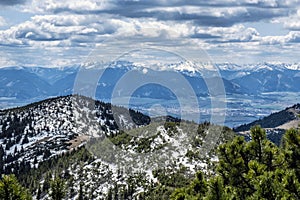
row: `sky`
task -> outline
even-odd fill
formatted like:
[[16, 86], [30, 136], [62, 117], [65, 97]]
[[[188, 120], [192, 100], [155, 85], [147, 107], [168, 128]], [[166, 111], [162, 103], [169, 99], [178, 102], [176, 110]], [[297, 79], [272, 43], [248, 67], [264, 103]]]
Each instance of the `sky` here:
[[217, 0], [213, 1], [195, 0], [184, 1], [174, 0], [85, 0], [0, 0], [0, 67], [13, 66], [45, 66], [49, 67], [68, 66], [81, 63], [88, 59], [92, 52], [96, 49], [100, 49], [104, 52], [108, 51], [113, 55], [129, 49], [139, 48], [143, 45], [160, 48], [166, 46], [172, 50], [184, 49], [196, 56], [205, 51], [213, 63], [221, 63], [225, 62], [243, 64], [267, 62], [299, 63], [300, 41], [300, 0]]

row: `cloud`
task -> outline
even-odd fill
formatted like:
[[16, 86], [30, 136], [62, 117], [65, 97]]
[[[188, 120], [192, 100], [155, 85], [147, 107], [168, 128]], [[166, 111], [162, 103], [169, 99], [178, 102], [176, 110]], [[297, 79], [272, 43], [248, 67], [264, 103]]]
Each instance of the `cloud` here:
[[289, 45], [293, 43], [300, 43], [300, 31], [290, 31], [287, 35], [281, 36], [266, 36], [261, 38], [261, 44], [266, 45]]
[[195, 0], [187, 1], [179, 1], [175, 0], [165, 1], [160, 1], [156, 0], [152, 1], [121, 0], [111, 1], [103, 1], [89, 0], [85, 1], [75, 0], [64, 1], [46, 0], [42, 2], [38, 0], [32, 0], [31, 4], [26, 7], [27, 11], [47, 13], [69, 13], [86, 15], [87, 14], [101, 14], [105, 13], [128, 18], [152, 18], [163, 21], [192, 21], [196, 24], [202, 26], [213, 26], [228, 27], [238, 23], [265, 20], [270, 20], [276, 17], [288, 16], [291, 11], [295, 10], [298, 0], [287, 0], [283, 1], [267, 0], [259, 0], [229, 1], [225, 0], [209, 1], [199, 1]]
[[[95, 47], [99, 47], [103, 42], [111, 39], [124, 41], [128, 45], [134, 45], [136, 41], [154, 45], [167, 45], [173, 48], [188, 48], [193, 46], [207, 50], [220, 49], [217, 53], [240, 52], [239, 55], [247, 56], [246, 50], [251, 56], [260, 55], [260, 52], [266, 54], [265, 49], [271, 52], [280, 52], [277, 46], [285, 48], [299, 44], [300, 12], [297, 12], [299, 0], [219, 0], [209, 1], [191, 0], [187, 1], [171, 0], [92, 0], [70, 0], [66, 1], [52, 0], [27, 0], [26, 4], [21, 4], [15, 7], [20, 12], [30, 12], [31, 18], [4, 30], [0, 30], [0, 41], [1, 51], [6, 51], [7, 48], [16, 49], [35, 49], [26, 53], [27, 57], [31, 55], [37, 63], [39, 59], [38, 51], [44, 50], [53, 57], [44, 63], [57, 59], [61, 64], [66, 63], [65, 58], [80, 59], [82, 55]], [[261, 23], [281, 23], [286, 29], [290, 30], [289, 34], [283, 35], [277, 35], [270, 30], [274, 36], [261, 36], [259, 32], [262, 28], [254, 29], [250, 24]], [[0, 17], [0, 26], [6, 26], [7, 18]], [[67, 58], [58, 57], [58, 52]], [[66, 53], [72, 49], [73, 53]], [[26, 54], [22, 50], [23, 56]], [[28, 60], [27, 63], [34, 62]]]
[[290, 11], [287, 9], [281, 8], [271, 9], [273, 8], [264, 9], [266, 8], [243, 7], [207, 7], [185, 6], [180, 7], [157, 7], [140, 10], [135, 10], [131, 12], [128, 12], [124, 10], [118, 10], [114, 13], [118, 13], [126, 17], [135, 18], [141, 18], [145, 17], [165, 21], [169, 20], [174, 21], [191, 21], [200, 26], [210, 26], [229, 27], [237, 23], [258, 21], [271, 19], [275, 17], [287, 16]]
[[115, 6], [116, 1], [96, 0], [86, 0], [88, 1], [74, 0], [63, 1], [53, 0], [46, 0], [42, 1], [38, 0], [31, 0], [29, 4], [25, 5], [24, 5], [22, 9], [27, 12], [38, 13], [51, 13], [55, 14], [65, 12], [67, 12], [75, 14], [92, 14], [96, 12], [108, 10]]
[[274, 19], [274, 23], [282, 23], [285, 28], [291, 30], [295, 31], [298, 30], [300, 31], [300, 10], [298, 9], [297, 11], [292, 14], [288, 17], [285, 17], [279, 18], [275, 20]]
[[0, 15], [0, 27], [3, 26], [7, 25], [6, 20], [2, 17]]
[[[22, 23], [18, 25], [12, 27], [6, 30], [0, 31], [0, 45], [28, 45], [39, 42], [48, 42], [63, 41], [71, 39], [74, 35], [82, 36], [82, 37], [86, 36], [86, 41], [89, 41], [88, 37], [97, 34], [97, 35], [101, 35], [110, 34], [116, 31], [117, 27], [110, 26], [109, 24], [104, 23], [96, 23], [98, 19], [93, 19], [92, 16], [70, 15], [38, 15], [31, 18], [31, 20]], [[61, 43], [57, 42], [55, 44], [61, 45]]]
[[29, 20], [5, 30], [0, 31], [0, 45], [17, 46], [21, 45], [38, 46], [44, 45], [57, 46], [92, 46], [96, 43], [101, 42], [109, 37], [127, 38], [132, 37], [143, 37], [148, 38], [155, 37], [163, 39], [170, 38], [186, 37], [192, 34], [191, 29], [191, 25], [183, 23], [170, 23], [157, 21], [152, 19], [147, 20], [143, 19], [119, 18], [114, 18], [113, 16], [101, 15], [83, 15], [70, 14], [66, 15], [38, 15], [34, 16]]
[[2, 55], [0, 54], [1, 55], [0, 60], [0, 68], [5, 67], [16, 65], [16, 62], [14, 60], [10, 60], [7, 55]]
[[210, 43], [222, 43], [251, 42], [259, 40], [260, 38], [258, 31], [254, 28], [246, 28], [245, 26], [241, 25], [233, 25], [235, 26], [227, 27], [210, 27], [196, 28], [195, 30], [195, 34], [191, 36], [194, 37], [198, 35], [200, 36], [195, 38], [205, 39]]
[[27, 1], [25, 0], [0, 0], [0, 5], [9, 6], [17, 5], [18, 4], [23, 4]]

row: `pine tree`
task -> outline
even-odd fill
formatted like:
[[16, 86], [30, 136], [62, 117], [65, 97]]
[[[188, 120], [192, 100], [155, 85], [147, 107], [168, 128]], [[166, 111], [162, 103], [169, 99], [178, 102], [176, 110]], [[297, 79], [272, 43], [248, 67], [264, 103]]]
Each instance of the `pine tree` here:
[[200, 170], [198, 173], [197, 171], [196, 177], [190, 184], [187, 188], [184, 188], [176, 189], [170, 197], [172, 200], [176, 200], [195, 199], [199, 199], [199, 200], [204, 198], [207, 191], [207, 182], [204, 177], [203, 173]]
[[211, 179], [208, 185], [209, 185], [209, 189], [206, 195], [206, 196], [205, 200], [225, 200], [229, 199], [228, 193], [227, 195], [224, 185], [223, 180], [221, 177], [217, 176], [217, 177]]
[[109, 189], [106, 200], [113, 200], [112, 193], [112, 189], [110, 187]]
[[285, 160], [287, 164], [289, 169], [295, 169], [298, 180], [300, 180], [300, 159], [299, 161], [300, 155], [300, 135], [299, 131], [295, 129], [292, 129], [287, 131], [283, 138], [283, 147], [285, 151], [284, 154]]
[[51, 173], [47, 173], [44, 179], [44, 181], [42, 191], [47, 193], [50, 187]]
[[13, 175], [4, 175], [0, 181], [0, 199], [7, 200], [30, 200], [33, 198], [29, 195], [28, 191], [19, 184], [15, 176]]
[[39, 184], [36, 197], [37, 200], [40, 200], [41, 198], [42, 193], [40, 184]]
[[[218, 149], [219, 155], [219, 162], [217, 168], [217, 172], [206, 184], [202, 176], [198, 177], [185, 188], [178, 189], [171, 195], [171, 199], [177, 200], [198, 199], [214, 200], [237, 199], [300, 199], [300, 183], [299, 179], [300, 169], [300, 164], [299, 160], [300, 154], [300, 133], [295, 130], [289, 130], [284, 136], [281, 149], [266, 139], [266, 132], [258, 126], [251, 129], [251, 141], [247, 142], [241, 137], [236, 137], [230, 142], [220, 145]], [[198, 180], [203, 180], [202, 182]]]
[[85, 196], [83, 189], [84, 184], [82, 183], [84, 182], [80, 181], [79, 191], [77, 200], [84, 200], [84, 196]]
[[52, 200], [62, 200], [65, 196], [66, 192], [65, 185], [64, 179], [63, 181], [59, 176], [57, 176], [54, 178], [55, 179], [51, 181], [50, 186], [51, 184], [50, 190], [51, 188], [50, 196]]

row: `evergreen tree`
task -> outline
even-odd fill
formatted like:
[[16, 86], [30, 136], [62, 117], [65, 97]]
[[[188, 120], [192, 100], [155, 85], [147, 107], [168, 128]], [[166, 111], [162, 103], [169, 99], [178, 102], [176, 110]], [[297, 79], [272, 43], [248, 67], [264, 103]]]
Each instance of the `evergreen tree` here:
[[84, 200], [84, 196], [85, 196], [83, 189], [84, 184], [82, 183], [84, 182], [80, 182], [79, 191], [77, 200]]
[[109, 189], [106, 200], [113, 200], [112, 193], [112, 189], [110, 187]]
[[29, 195], [28, 191], [19, 184], [15, 176], [13, 175], [4, 175], [0, 181], [0, 199], [7, 200], [30, 200], [33, 198]]
[[187, 188], [184, 188], [176, 189], [170, 197], [172, 200], [176, 200], [195, 199], [199, 199], [199, 200], [204, 198], [207, 191], [207, 182], [204, 177], [203, 173], [200, 170], [198, 173], [197, 171], [196, 177], [189, 185]]
[[52, 200], [62, 200], [65, 196], [66, 193], [65, 184], [64, 180], [62, 179], [58, 176], [57, 175], [54, 179], [53, 181], [52, 179], [50, 186], [51, 184], [50, 190], [51, 188], [50, 196]]
[[47, 193], [50, 187], [51, 173], [47, 173], [44, 179], [43, 188], [42, 190], [44, 190], [42, 191]]
[[300, 159], [299, 161], [300, 155], [300, 137], [299, 130], [293, 129], [287, 131], [283, 138], [283, 147], [285, 151], [284, 154], [285, 160], [289, 169], [295, 169], [298, 180], [300, 180]]
[[300, 164], [299, 160], [300, 154], [300, 133], [295, 130], [288, 130], [284, 137], [282, 144], [282, 148], [278, 147], [266, 139], [266, 134], [264, 130], [257, 126], [251, 129], [251, 141], [247, 142], [241, 137], [235, 137], [233, 141], [220, 145], [218, 150], [219, 154], [219, 162], [217, 168], [217, 173], [207, 182], [198, 174], [196, 179], [190, 183], [188, 187], [178, 189], [171, 195], [171, 199], [177, 200], [198, 199], [214, 200], [241, 199], [253, 199], [258, 200], [262, 199], [266, 200], [273, 199], [300, 199], [300, 183], [299, 179], [300, 169]]
[[217, 177], [211, 179], [208, 185], [209, 185], [209, 188], [206, 195], [206, 200], [225, 200], [229, 199], [228, 193], [227, 195], [224, 185], [223, 180], [221, 177], [217, 176]]
[[36, 196], [37, 200], [40, 200], [41, 198], [41, 194], [42, 196], [41, 192], [42, 193], [40, 184], [39, 183], [37, 194]]

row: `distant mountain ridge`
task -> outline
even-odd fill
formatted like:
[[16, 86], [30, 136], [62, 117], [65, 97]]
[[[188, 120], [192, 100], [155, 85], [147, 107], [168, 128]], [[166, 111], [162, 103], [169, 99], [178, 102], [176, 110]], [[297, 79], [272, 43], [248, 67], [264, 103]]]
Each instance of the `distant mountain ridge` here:
[[276, 92], [283, 91], [300, 92], [300, 85], [298, 84], [300, 81], [300, 65], [296, 64], [286, 64], [282, 63], [278, 64], [266, 63], [262, 63], [254, 65], [246, 65], [242, 66], [234, 64], [226, 63], [224, 64], [217, 64], [217, 68], [218, 67], [222, 76], [223, 77], [245, 88], [248, 93], [257, 94], [264, 92]]
[[[55, 68], [33, 67], [18, 67], [0, 68], [0, 98], [15, 98], [21, 101], [36, 98], [44, 99], [48, 97], [55, 96], [72, 94], [74, 84], [77, 74], [81, 66], [76, 65], [71, 67]], [[250, 65], [242, 66], [227, 63], [223, 64], [215, 64], [220, 71], [223, 80], [226, 93], [233, 94], [248, 94], [257, 95], [263, 92], [287, 91], [296, 92], [300, 92], [300, 67], [297, 65], [277, 64], [279, 65], [265, 63], [257, 65]], [[98, 89], [102, 92], [95, 98], [110, 98], [112, 90], [119, 79], [130, 70], [139, 70], [133, 63], [123, 61], [112, 64], [105, 72], [98, 84]], [[185, 71], [185, 65], [178, 63], [179, 67], [173, 66], [169, 69], [177, 70], [187, 79], [197, 94], [201, 96], [206, 95], [209, 93], [204, 79], [201, 74], [201, 70], [206, 70], [205, 67], [200, 68], [195, 71], [191, 71], [190, 66], [187, 66]], [[168, 99], [173, 97], [161, 88], [163, 92], [159, 92], [156, 88], [147, 87], [146, 89], [154, 94], [158, 91], [154, 98]], [[148, 98], [144, 91], [139, 91], [137, 95]], [[97, 64], [90, 64], [93, 68], [97, 68]], [[215, 77], [204, 77], [208, 80]], [[89, 65], [85, 66], [82, 67], [88, 68]], [[165, 93], [165, 95], [159, 94], [160, 93]]]
[[270, 114], [270, 115], [258, 120], [256, 120], [250, 123], [246, 124], [233, 128], [234, 131], [240, 134], [241, 134], [247, 138], [250, 139], [249, 137], [250, 129], [255, 126], [258, 125], [265, 129], [267, 134], [267, 137], [273, 142], [278, 145], [280, 145], [282, 136], [285, 132], [287, 130], [291, 128], [299, 128], [300, 124], [300, 104], [296, 104], [292, 106], [285, 109], [281, 111]]
[[259, 125], [263, 128], [275, 128], [287, 123], [293, 120], [299, 119], [300, 109], [300, 104], [296, 104], [291, 107], [289, 107], [281, 111], [270, 114], [270, 115], [263, 118], [255, 121], [248, 124], [245, 124], [238, 127], [234, 128], [234, 131], [240, 132], [241, 131], [249, 131], [251, 127], [256, 126], [254, 125]]
[[[218, 88], [216, 81], [222, 81], [225, 89], [227, 108], [226, 125], [233, 127], [237, 125], [250, 122], [260, 116], [264, 116], [271, 112], [279, 110], [293, 103], [297, 103], [300, 99], [297, 99], [297, 93], [300, 93], [300, 73], [298, 65], [271, 64], [265, 63], [254, 65], [244, 65], [246, 66], [227, 64], [216, 64], [222, 79], [215, 77], [217, 71], [208, 71], [214, 69], [208, 68], [203, 64], [193, 71], [192, 63], [178, 63], [178, 66], [167, 66], [157, 71], [155, 67], [152, 69], [145, 66], [136, 66], [133, 62], [119, 61], [110, 65], [104, 72], [102, 77], [98, 81], [96, 90], [93, 95], [87, 95], [84, 88], [77, 94], [83, 94], [105, 102], [111, 102], [113, 92], [119, 80], [130, 72], [130, 74], [139, 76], [141, 80], [153, 80], [150, 75], [156, 78], [159, 77], [166, 80], [177, 89], [185, 92], [184, 86], [168, 76], [176, 73], [186, 80], [193, 90], [199, 103], [199, 107], [203, 113], [201, 113], [202, 122], [210, 119], [211, 101], [211, 92]], [[87, 64], [56, 68], [32, 67], [18, 67], [0, 68], [0, 108], [6, 108], [25, 105], [34, 102], [53, 97], [74, 94], [74, 85], [79, 71], [83, 69], [90, 70], [101, 70], [102, 63], [85, 63]], [[169, 112], [180, 107], [178, 100], [183, 97], [189, 98], [184, 94], [180, 96], [174, 94], [171, 88], [156, 84], [145, 84], [141, 81], [139, 82], [143, 85], [131, 94], [127, 94], [126, 98], [130, 97], [131, 101], [129, 107], [140, 110], [147, 114], [150, 108], [155, 104], [159, 104], [165, 107], [169, 107]], [[262, 108], [259, 105], [268, 105], [268, 109]], [[207, 88], [207, 83], [210, 83], [211, 88]], [[202, 78], [203, 73], [209, 77]], [[120, 93], [120, 97], [126, 96]], [[277, 102], [275, 105], [271, 102]], [[240, 120], [235, 119], [237, 116]]]

